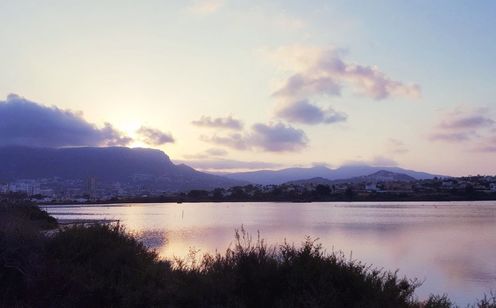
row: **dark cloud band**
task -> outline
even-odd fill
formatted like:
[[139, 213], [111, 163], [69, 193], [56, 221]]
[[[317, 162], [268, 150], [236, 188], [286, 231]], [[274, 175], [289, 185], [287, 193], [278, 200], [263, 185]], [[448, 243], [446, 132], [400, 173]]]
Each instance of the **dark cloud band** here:
[[124, 135], [113, 127], [110, 123], [105, 123], [104, 128], [98, 128], [93, 124], [86, 121], [80, 114], [54, 107], [45, 106], [35, 102], [30, 101], [17, 95], [10, 94], [5, 101], [0, 101], [0, 145], [15, 145], [49, 147], [82, 146], [122, 146], [127, 145], [133, 140], [129, 137]]

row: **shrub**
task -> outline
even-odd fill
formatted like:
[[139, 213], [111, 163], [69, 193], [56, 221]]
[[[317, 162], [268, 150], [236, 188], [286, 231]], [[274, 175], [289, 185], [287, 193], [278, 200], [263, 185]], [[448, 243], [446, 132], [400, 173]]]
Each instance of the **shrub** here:
[[44, 230], [52, 229], [57, 227], [57, 220], [45, 211], [41, 210], [38, 206], [26, 201], [21, 201], [19, 202], [0, 202], [0, 225], [2, 228], [20, 226], [28, 226], [38, 228]]
[[45, 272], [40, 283], [51, 287], [41, 288], [37, 298], [43, 297], [43, 306], [83, 306], [87, 307], [102, 306], [132, 307], [143, 306], [149, 307], [167, 304], [167, 281], [170, 271], [170, 266], [168, 262], [159, 260], [155, 252], [150, 251], [118, 225], [96, 225], [91, 227], [77, 226], [73, 227], [59, 233], [45, 245], [45, 254], [47, 261]]
[[[279, 246], [269, 246], [258, 236], [255, 240], [242, 229], [235, 232], [235, 243], [224, 254], [216, 253], [198, 257], [194, 250], [189, 259], [168, 261], [161, 259], [118, 225], [75, 226], [58, 232], [47, 238], [39, 230], [54, 223], [42, 214], [30, 215], [35, 209], [28, 207], [24, 208], [2, 207], [2, 214], [11, 215], [11, 221], [0, 226], [0, 306], [37, 307], [232, 307], [389, 307], [436, 308], [455, 307], [446, 296], [432, 296], [425, 302], [416, 301], [414, 293], [420, 282], [398, 277], [397, 273], [378, 270], [337, 253], [326, 253], [316, 241], [308, 238], [298, 247], [285, 243]], [[496, 308], [496, 297], [492, 293], [471, 306], [481, 308]]]
[[415, 303], [413, 299], [414, 290], [419, 284], [415, 281], [410, 281], [405, 278], [399, 279], [395, 273], [372, 270], [359, 262], [347, 260], [341, 255], [325, 253], [320, 245], [309, 239], [304, 242], [300, 248], [287, 244], [277, 247], [270, 247], [258, 238], [255, 243], [245, 232], [236, 232], [236, 244], [224, 254], [205, 255], [199, 264], [188, 267], [182, 263], [176, 270], [182, 273], [184, 281], [195, 290], [194, 294], [185, 294], [181, 296], [183, 305], [189, 306], [222, 307], [379, 307], [413, 307]]
[[11, 306], [15, 303], [22, 305], [26, 298], [26, 294], [28, 289], [35, 285], [35, 280], [42, 268], [43, 259], [42, 250], [45, 239], [39, 231], [56, 225], [56, 220], [37, 207], [29, 203], [20, 202], [15, 204], [9, 203], [0, 203], [0, 306]]

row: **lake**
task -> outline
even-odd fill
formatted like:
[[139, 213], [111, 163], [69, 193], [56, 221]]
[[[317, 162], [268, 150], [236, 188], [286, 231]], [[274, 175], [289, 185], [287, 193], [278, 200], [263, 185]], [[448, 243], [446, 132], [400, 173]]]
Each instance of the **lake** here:
[[270, 244], [289, 242], [298, 245], [308, 236], [315, 238], [329, 251], [341, 251], [346, 255], [377, 267], [392, 270], [399, 269], [400, 275], [421, 280], [425, 282], [416, 293], [423, 299], [430, 293], [447, 294], [461, 306], [471, 302], [492, 290], [496, 291], [496, 202], [486, 202], [369, 202], [341, 203], [337, 202], [315, 203], [190, 203], [91, 205], [47, 206], [47, 211], [58, 219], [118, 219], [128, 230], [136, 233], [147, 246], [156, 249], [162, 257], [186, 257], [192, 248], [205, 252], [224, 251], [234, 240], [234, 230], [242, 227], [256, 238], [257, 233]]

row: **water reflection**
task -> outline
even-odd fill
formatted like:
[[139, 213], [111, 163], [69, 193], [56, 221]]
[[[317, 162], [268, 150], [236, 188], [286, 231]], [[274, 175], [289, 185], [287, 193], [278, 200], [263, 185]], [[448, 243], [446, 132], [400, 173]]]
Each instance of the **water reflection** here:
[[156, 249], [162, 257], [186, 257], [192, 247], [204, 252], [224, 251], [233, 240], [234, 230], [242, 225], [253, 234], [260, 230], [262, 237], [270, 243], [281, 243], [285, 240], [298, 244], [303, 241], [306, 235], [316, 238], [329, 250], [339, 250], [369, 264], [391, 270], [400, 269], [400, 274], [425, 280], [424, 284], [419, 290], [419, 295], [423, 297], [431, 293], [447, 293], [460, 304], [464, 304], [496, 287], [496, 206], [496, 202], [483, 202], [423, 203], [407, 202], [403, 203], [312, 203], [308, 204], [282, 203], [262, 203], [242, 204], [238, 203], [166, 204], [102, 205], [86, 206], [48, 207], [49, 212], [58, 218], [119, 219], [129, 230], [138, 232], [140, 238], [147, 246]]
[[141, 242], [149, 248], [158, 251], [163, 247], [167, 246], [167, 237], [165, 232], [161, 230], [144, 230], [142, 231], [135, 231], [133, 235]]

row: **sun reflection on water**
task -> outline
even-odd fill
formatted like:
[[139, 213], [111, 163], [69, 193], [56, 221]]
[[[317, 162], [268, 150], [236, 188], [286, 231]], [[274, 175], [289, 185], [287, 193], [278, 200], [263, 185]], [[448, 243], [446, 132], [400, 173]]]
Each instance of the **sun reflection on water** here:
[[259, 231], [263, 239], [272, 244], [287, 242], [298, 245], [308, 236], [315, 238], [329, 251], [340, 251], [373, 266], [390, 270], [400, 269], [400, 274], [426, 281], [419, 290], [419, 296], [426, 296], [430, 293], [447, 293], [460, 304], [469, 302], [496, 287], [496, 249], [496, 202], [460, 203], [317, 203], [305, 204], [283, 203], [263, 203], [241, 204], [237, 203], [165, 204], [151, 204], [51, 207], [47, 209], [58, 218], [72, 218], [119, 219], [128, 231], [136, 232], [138, 238], [164, 258], [186, 258], [192, 249], [199, 251], [199, 255], [216, 251], [223, 252], [234, 241], [234, 230], [242, 226], [255, 237]]

